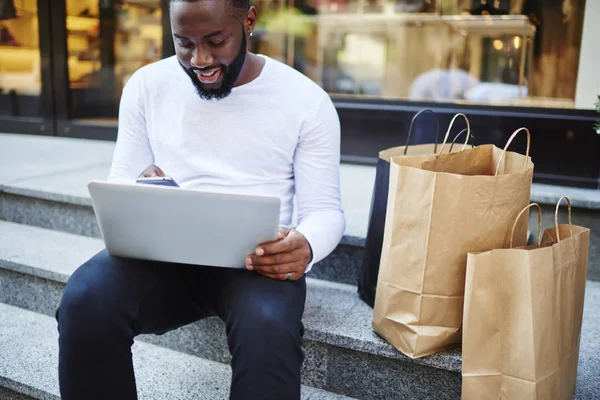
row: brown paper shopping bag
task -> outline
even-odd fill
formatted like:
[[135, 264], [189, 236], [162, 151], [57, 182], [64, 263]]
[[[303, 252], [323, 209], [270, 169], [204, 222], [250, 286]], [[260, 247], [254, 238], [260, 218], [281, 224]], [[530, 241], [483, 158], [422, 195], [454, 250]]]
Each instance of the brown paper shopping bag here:
[[[392, 158], [388, 204], [383, 246], [373, 319], [373, 330], [406, 355], [415, 358], [433, 354], [458, 344], [461, 339], [465, 268], [468, 252], [486, 251], [508, 245], [510, 227], [516, 216], [529, 202], [533, 171], [533, 164], [529, 156], [530, 135], [528, 129], [522, 128], [514, 133], [503, 150], [489, 144], [451, 154], [403, 158]], [[514, 138], [521, 130], [528, 134], [527, 155], [506, 151]], [[518, 226], [516, 238], [518, 245], [525, 245], [527, 228], [525, 221]]]
[[[381, 256], [387, 206], [390, 168], [390, 159], [395, 156], [410, 157], [417, 155], [434, 155], [441, 146], [438, 142], [439, 124], [436, 123], [435, 144], [409, 145], [415, 123], [419, 117], [430, 113], [436, 115], [431, 109], [425, 109], [418, 112], [412, 119], [408, 132], [406, 145], [390, 148], [380, 152], [376, 168], [376, 174], [367, 234], [363, 258], [360, 269], [358, 288], [360, 298], [372, 307], [374, 306], [376, 288]], [[460, 147], [454, 148], [454, 142], [466, 131], [466, 139], [462, 149], [467, 146], [468, 141], [472, 138], [469, 121], [464, 114], [458, 114], [452, 119], [445, 137], [446, 142], [457, 117], [464, 117], [467, 127], [457, 135], [449, 148], [447, 152], [459, 151]]]
[[569, 225], [557, 225], [546, 231], [538, 245], [521, 248], [500, 249], [478, 254], [469, 254], [466, 281], [463, 341], [463, 376], [462, 399], [497, 399], [534, 400], [573, 399], [575, 393], [579, 348], [587, 270], [590, 231], [587, 228], [571, 225], [569, 204]]

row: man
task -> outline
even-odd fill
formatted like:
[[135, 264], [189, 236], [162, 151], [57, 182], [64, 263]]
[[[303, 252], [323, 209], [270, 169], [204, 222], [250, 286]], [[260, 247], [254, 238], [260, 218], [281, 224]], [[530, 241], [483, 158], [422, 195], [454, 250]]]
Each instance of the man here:
[[130, 349], [135, 336], [142, 333], [162, 333], [209, 316], [218, 316], [225, 321], [228, 344], [232, 355], [231, 399], [300, 399], [302, 320], [306, 292], [305, 273], [334, 249], [343, 234], [345, 224], [339, 196], [339, 119], [326, 92], [298, 72], [267, 57], [248, 53], [246, 44], [256, 24], [256, 10], [245, 0], [171, 0], [170, 15], [177, 56], [143, 67], [131, 77], [124, 90], [121, 101], [118, 138], [111, 171], [110, 180], [133, 180], [140, 175], [167, 174], [183, 187], [222, 192], [280, 196], [282, 227], [291, 224], [294, 193], [297, 199], [299, 223], [296, 229], [282, 228], [278, 241], [262, 245], [247, 258], [245, 270], [148, 262], [112, 257], [103, 251], [81, 266], [71, 277], [57, 313], [59, 332], [59, 374], [62, 399], [136, 399], [136, 389]]

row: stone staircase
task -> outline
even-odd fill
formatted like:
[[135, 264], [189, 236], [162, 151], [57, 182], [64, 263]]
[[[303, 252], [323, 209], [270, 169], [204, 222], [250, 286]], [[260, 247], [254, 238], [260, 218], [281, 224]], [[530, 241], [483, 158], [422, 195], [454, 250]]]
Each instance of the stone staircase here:
[[[9, 171], [6, 158], [15, 157], [14, 150], [4, 152], [0, 136], [0, 185], [0, 399], [59, 399], [57, 371], [57, 330], [54, 315], [67, 280], [75, 269], [103, 247], [85, 186], [89, 178], [103, 177], [108, 166], [93, 157], [108, 152], [101, 143], [78, 141], [79, 154], [73, 155], [70, 141], [26, 138], [22, 147], [36, 142], [63, 156], [26, 148], [19, 150], [32, 157]], [[355, 286], [364, 241], [356, 236], [346, 236], [332, 255], [314, 267], [310, 275], [304, 323], [306, 329], [304, 341], [303, 399], [459, 399], [461, 386], [461, 355], [459, 349], [416, 360], [405, 357], [371, 331], [372, 310], [358, 299]], [[225, 340], [223, 323], [217, 318], [210, 318], [159, 336], [143, 335], [136, 340], [133, 350], [140, 399], [227, 399], [230, 378], [229, 355]], [[587, 285], [584, 321], [581, 344], [577, 399], [600, 399], [600, 312], [600, 283], [589, 280]], [[61, 168], [45, 174], [41, 166], [49, 162]], [[590, 276], [597, 276], [600, 266], [590, 261]], [[372, 182], [362, 182], [363, 190], [370, 194]], [[65, 160], [80, 157], [76, 168]], [[85, 151], [95, 155], [86, 158]]]

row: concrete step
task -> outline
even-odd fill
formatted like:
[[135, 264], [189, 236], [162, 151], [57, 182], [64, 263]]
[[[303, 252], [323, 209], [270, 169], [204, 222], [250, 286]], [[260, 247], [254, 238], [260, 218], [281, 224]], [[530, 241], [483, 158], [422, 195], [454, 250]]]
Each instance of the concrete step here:
[[[0, 388], [0, 400], [4, 393], [5, 399], [59, 399], [57, 363], [58, 357], [58, 336], [55, 320], [51, 317], [7, 305], [0, 304]], [[230, 366], [142, 342], [136, 342], [132, 350], [139, 398], [156, 400], [165, 399], [204, 399], [211, 400], [228, 399], [231, 371]], [[302, 390], [302, 398], [306, 400], [341, 400], [350, 398], [303, 385]], [[8, 397], [11, 393], [17, 396]]]
[[31, 400], [35, 398], [14, 391], [6, 388], [0, 387], [0, 400]]
[[[461, 355], [459, 349], [412, 361], [398, 352], [371, 331], [372, 310], [358, 299], [354, 286], [312, 279], [308, 279], [307, 301], [304, 322], [306, 328], [304, 346], [306, 357], [303, 373], [303, 383], [337, 393], [364, 399], [458, 398], [460, 394]], [[74, 269], [103, 247], [98, 239], [29, 226], [0, 221], [0, 302], [52, 316], [59, 302], [65, 284]], [[140, 340], [206, 359], [226, 363], [230, 361], [222, 322], [216, 318], [209, 318], [160, 336], [144, 335]], [[600, 381], [592, 378], [600, 373], [600, 314], [592, 312], [600, 306], [600, 283], [588, 282], [580, 361], [578, 399], [588, 399], [592, 393], [600, 394]]]

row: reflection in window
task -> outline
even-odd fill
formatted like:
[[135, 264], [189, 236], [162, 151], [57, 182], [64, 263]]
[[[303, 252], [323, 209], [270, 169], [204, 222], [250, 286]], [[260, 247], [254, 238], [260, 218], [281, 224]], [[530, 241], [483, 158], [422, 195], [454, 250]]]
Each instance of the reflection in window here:
[[40, 116], [41, 72], [37, 10], [37, 0], [32, 0], [1, 1], [0, 14], [0, 114], [14, 116]]
[[119, 100], [123, 87], [133, 72], [145, 65], [160, 60], [162, 53], [162, 31], [161, 20], [162, 12], [160, 0], [128, 1], [67, 0], [68, 58], [69, 76], [71, 92], [71, 113], [73, 118], [113, 118], [117, 116]]
[[563, 107], [573, 107], [577, 76], [585, 0], [275, 0], [257, 0], [255, 4], [259, 12], [259, 24], [251, 43], [251, 49], [287, 63], [316, 81], [332, 94], [432, 101], [456, 101], [488, 104]]
[[361, 94], [382, 95], [381, 83], [385, 77], [385, 68], [387, 44], [386, 37], [382, 35], [359, 33], [347, 33], [339, 32], [331, 34], [328, 41], [330, 45], [325, 50], [326, 54], [324, 67], [325, 71], [323, 85], [326, 91], [343, 94]]

